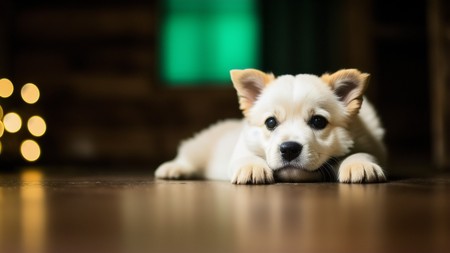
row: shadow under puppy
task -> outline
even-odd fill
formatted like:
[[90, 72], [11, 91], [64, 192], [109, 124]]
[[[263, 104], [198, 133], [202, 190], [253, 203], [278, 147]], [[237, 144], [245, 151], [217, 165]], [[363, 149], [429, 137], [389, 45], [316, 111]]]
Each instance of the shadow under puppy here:
[[253, 69], [231, 70], [231, 78], [238, 95], [240, 107], [245, 117], [241, 120], [228, 120], [220, 122], [201, 132], [181, 144], [175, 159], [161, 165], [155, 172], [156, 178], [171, 179], [183, 179], [199, 177], [220, 180], [229, 180], [235, 184], [262, 184], [282, 182], [337, 181], [347, 183], [360, 183], [385, 181], [386, 177], [380, 165], [385, 159], [385, 148], [382, 140], [384, 132], [379, 119], [370, 103], [363, 101], [369, 75], [354, 69], [344, 69], [331, 74], [325, 74], [320, 77], [306, 74], [276, 76]]

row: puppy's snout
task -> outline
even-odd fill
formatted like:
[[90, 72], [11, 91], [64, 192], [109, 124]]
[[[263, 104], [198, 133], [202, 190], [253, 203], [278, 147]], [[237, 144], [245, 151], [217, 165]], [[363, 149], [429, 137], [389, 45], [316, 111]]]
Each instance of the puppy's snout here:
[[296, 142], [289, 141], [287, 142], [283, 142], [280, 146], [280, 152], [283, 159], [290, 162], [291, 161], [298, 157], [300, 154], [302, 149], [302, 145]]

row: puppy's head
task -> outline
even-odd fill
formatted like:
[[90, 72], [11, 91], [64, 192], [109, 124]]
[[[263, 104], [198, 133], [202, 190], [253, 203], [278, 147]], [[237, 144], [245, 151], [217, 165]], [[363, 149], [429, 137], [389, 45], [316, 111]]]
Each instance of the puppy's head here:
[[363, 96], [367, 83], [368, 74], [362, 73], [354, 69], [341, 70], [332, 74], [325, 74], [320, 77], [312, 75], [301, 74], [296, 76], [286, 75], [275, 78], [273, 74], [268, 74], [252, 69], [244, 70], [231, 70], [231, 77], [239, 98], [240, 107], [249, 126], [244, 134], [249, 149], [259, 156], [264, 158], [272, 170], [277, 170], [287, 168], [295, 168], [311, 171], [317, 170], [331, 158], [345, 155], [354, 144], [347, 127], [358, 112], [362, 104]]

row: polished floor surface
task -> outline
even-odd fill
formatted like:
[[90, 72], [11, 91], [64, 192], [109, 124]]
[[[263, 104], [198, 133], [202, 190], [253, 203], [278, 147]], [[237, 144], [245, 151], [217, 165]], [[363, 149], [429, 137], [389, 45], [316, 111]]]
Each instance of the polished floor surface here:
[[69, 173], [44, 173], [38, 169], [26, 169], [18, 173], [0, 174], [0, 253], [27, 252], [31, 253], [52, 252], [267, 252], [450, 252], [450, 176], [445, 175], [398, 179], [382, 184], [355, 185], [331, 183], [279, 184], [259, 186], [238, 186], [225, 182], [201, 181], [159, 181], [152, 178], [151, 173], [133, 174], [124, 172], [80, 174], [73, 171]]

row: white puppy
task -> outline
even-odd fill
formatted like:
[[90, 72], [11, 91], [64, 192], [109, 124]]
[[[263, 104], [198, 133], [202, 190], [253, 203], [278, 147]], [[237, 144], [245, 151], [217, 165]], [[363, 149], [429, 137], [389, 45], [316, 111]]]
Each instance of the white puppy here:
[[240, 107], [245, 117], [241, 120], [229, 120], [220, 122], [201, 132], [192, 138], [182, 143], [174, 160], [162, 164], [155, 172], [156, 178], [173, 179], [180, 179], [201, 177], [209, 179], [228, 180], [236, 184], [259, 184], [279, 182], [334, 181], [350, 183], [380, 182], [387, 180], [379, 163], [385, 161], [385, 148], [382, 140], [384, 131], [374, 109], [366, 100], [363, 104], [363, 94], [367, 86], [368, 74], [362, 73], [354, 69], [344, 69], [332, 74], [325, 74], [320, 77], [306, 74], [280, 76], [276, 78], [271, 74], [267, 74], [255, 69], [231, 70], [231, 78], [238, 94]]

